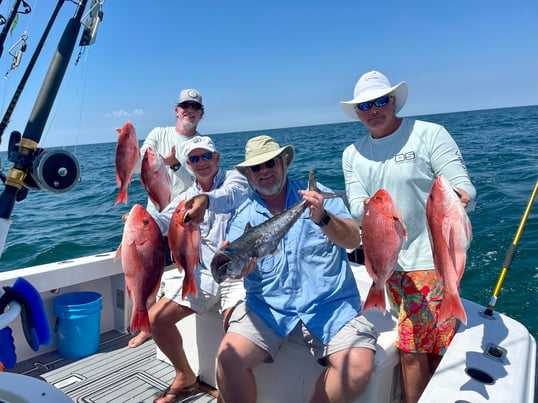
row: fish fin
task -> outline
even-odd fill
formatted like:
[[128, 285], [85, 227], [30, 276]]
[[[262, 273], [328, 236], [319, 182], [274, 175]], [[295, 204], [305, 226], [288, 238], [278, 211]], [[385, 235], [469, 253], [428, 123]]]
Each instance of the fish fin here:
[[313, 191], [317, 191], [319, 192], [316, 181], [314, 171], [313, 169], [310, 169], [309, 174], [309, 179], [308, 190]]
[[125, 202], [123, 203], [127, 204], [127, 199], [128, 201], [127, 194], [127, 190], [125, 189], [120, 189], [118, 193], [117, 197], [114, 203], [114, 205], [116, 205], [121, 202]]
[[385, 295], [384, 288], [379, 289], [374, 282], [370, 288], [362, 310], [362, 314], [363, 313], [375, 307], [377, 307], [382, 313], [386, 313]]
[[374, 283], [379, 279], [376, 273], [372, 268], [373, 266], [369, 258], [368, 253], [366, 249], [363, 249], [364, 251], [365, 266], [368, 273], [370, 277]]
[[249, 231], [252, 227], [250, 223], [251, 222], [247, 222], [247, 224], [245, 226], [244, 232], [245, 232]]
[[456, 296], [446, 298], [446, 295], [441, 304], [438, 319], [438, 323], [440, 324], [452, 317], [459, 319], [462, 323], [467, 324], [467, 317], [460, 298], [457, 294]]
[[317, 184], [315, 177], [314, 171], [312, 168], [309, 172], [309, 179], [308, 190], [311, 191], [315, 191], [319, 193], [324, 196], [324, 198], [328, 199], [335, 198], [343, 197], [343, 195], [334, 193], [326, 192], [321, 191], [318, 187]]
[[131, 320], [130, 331], [133, 332], [137, 330], [141, 330], [147, 333], [147, 334], [151, 334], [151, 326], [147, 310], [142, 311], [133, 311], [133, 315]]
[[115, 262], [119, 259], [121, 259], [121, 251], [122, 245], [121, 242], [117, 249], [114, 257], [114, 262]]
[[197, 297], [198, 293], [196, 285], [195, 278], [193, 275], [187, 275], [187, 271], [183, 282], [182, 293], [182, 297], [183, 301], [188, 294], [192, 294]]

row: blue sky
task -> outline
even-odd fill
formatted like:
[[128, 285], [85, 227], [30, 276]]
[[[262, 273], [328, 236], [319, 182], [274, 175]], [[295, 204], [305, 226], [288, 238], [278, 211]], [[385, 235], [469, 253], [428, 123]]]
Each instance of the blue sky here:
[[[393, 84], [403, 80], [409, 84], [409, 98], [400, 115], [405, 116], [538, 104], [538, 2], [534, 0], [514, 1], [380, 1], [252, 0], [248, 1], [202, 0], [191, 1], [177, 0], [148, 1], [136, 0], [104, 0], [104, 15], [95, 45], [85, 49], [78, 64], [74, 63], [80, 49], [76, 47], [40, 143], [41, 147], [116, 141], [116, 129], [129, 119], [135, 125], [139, 139], [144, 139], [152, 127], [174, 125], [173, 107], [181, 88], [196, 88], [203, 94], [206, 114], [199, 127], [200, 133], [209, 134], [344, 122], [349, 121], [338, 106], [338, 101], [351, 99], [355, 83], [362, 73], [375, 69], [387, 75]], [[20, 16], [17, 27], [6, 39], [0, 62], [0, 110], [3, 116], [56, 3], [52, 0], [26, 0], [32, 8], [31, 14]], [[74, 14], [75, 4], [66, 1], [2, 139], [0, 151], [5, 151], [11, 130], [23, 131], [60, 36], [68, 19]], [[20, 67], [3, 76], [11, 64], [10, 48], [26, 30], [29, 37]], [[6, 17], [14, 1], [2, 1], [0, 13]]]

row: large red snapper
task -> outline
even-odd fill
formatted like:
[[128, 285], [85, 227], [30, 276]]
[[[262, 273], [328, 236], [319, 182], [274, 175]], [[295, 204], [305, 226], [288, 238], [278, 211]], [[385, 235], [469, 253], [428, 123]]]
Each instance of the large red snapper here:
[[121, 202], [127, 203], [127, 190], [130, 183], [140, 156], [138, 141], [135, 128], [130, 122], [126, 122], [122, 129], [117, 128], [116, 130], [119, 134], [117, 142], [115, 161], [116, 171], [116, 182], [119, 187], [119, 191], [114, 204], [115, 205]]
[[170, 187], [171, 181], [170, 176], [167, 170], [163, 157], [157, 152], [153, 146], [151, 146], [146, 149], [142, 160], [141, 167], [140, 179], [142, 186], [146, 191], [151, 201], [157, 208], [160, 213], [171, 201], [171, 191]]
[[443, 176], [438, 176], [431, 189], [426, 206], [426, 213], [435, 269], [442, 279], [444, 288], [443, 300], [439, 311], [438, 322], [441, 323], [453, 316], [466, 324], [467, 320], [465, 311], [462, 305], [459, 294], [459, 285], [465, 268], [466, 256], [472, 237], [472, 230], [471, 223], [459, 198], [448, 180]]
[[188, 219], [185, 223], [185, 218], [188, 211], [184, 206], [185, 202], [183, 199], [172, 214], [168, 235], [169, 246], [174, 260], [179, 270], [185, 273], [182, 290], [182, 297], [183, 299], [190, 293], [197, 296], [197, 289], [194, 272], [198, 265], [200, 256], [201, 238], [200, 225]]
[[362, 241], [365, 257], [365, 266], [373, 282], [371, 286], [363, 308], [363, 313], [376, 306], [383, 314], [386, 310], [385, 299], [385, 286], [386, 282], [393, 272], [396, 266], [403, 241], [407, 235], [405, 226], [399, 210], [388, 192], [383, 189], [379, 189], [365, 206], [365, 210], [362, 223]]
[[125, 223], [122, 240], [114, 259], [121, 257], [122, 268], [124, 272], [127, 291], [133, 305], [132, 317], [130, 327], [131, 333], [139, 329], [151, 335], [151, 327], [148, 316], [147, 305], [148, 298], [154, 299], [159, 287], [165, 264], [165, 249], [162, 234], [156, 222], [143, 206], [135, 204], [132, 208]]

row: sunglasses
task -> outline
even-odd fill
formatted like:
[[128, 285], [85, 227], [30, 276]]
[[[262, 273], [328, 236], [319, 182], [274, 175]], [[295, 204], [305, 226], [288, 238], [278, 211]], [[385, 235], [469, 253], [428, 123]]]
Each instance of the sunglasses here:
[[185, 109], [191, 108], [194, 110], [198, 110], [202, 109], [202, 105], [198, 104], [200, 103], [192, 102], [183, 102], [178, 105], [180, 108]]
[[272, 159], [264, 163], [248, 167], [250, 168], [252, 172], [258, 172], [260, 171], [262, 166], [264, 165], [267, 169], [270, 169], [272, 168], [276, 165], [276, 161], [280, 158], [279, 157]]
[[367, 111], [371, 109], [374, 104], [377, 107], [383, 107], [387, 105], [391, 97], [386, 95], [378, 98], [373, 101], [369, 101], [363, 102], [357, 104], [358, 109], [362, 111]]
[[211, 152], [207, 152], [205, 153], [200, 154], [202, 155], [197, 155], [189, 156], [188, 158], [189, 162], [193, 164], [199, 162], [200, 158], [205, 161], [210, 160], [213, 158], [213, 153]]

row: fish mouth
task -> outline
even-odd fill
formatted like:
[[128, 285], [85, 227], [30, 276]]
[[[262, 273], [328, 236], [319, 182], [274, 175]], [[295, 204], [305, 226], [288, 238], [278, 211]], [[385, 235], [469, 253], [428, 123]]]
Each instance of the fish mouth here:
[[227, 256], [223, 254], [215, 254], [212, 260], [211, 265], [211, 272], [213, 277], [215, 281], [219, 284], [223, 281], [228, 277], [228, 268], [231, 263], [231, 259]]

